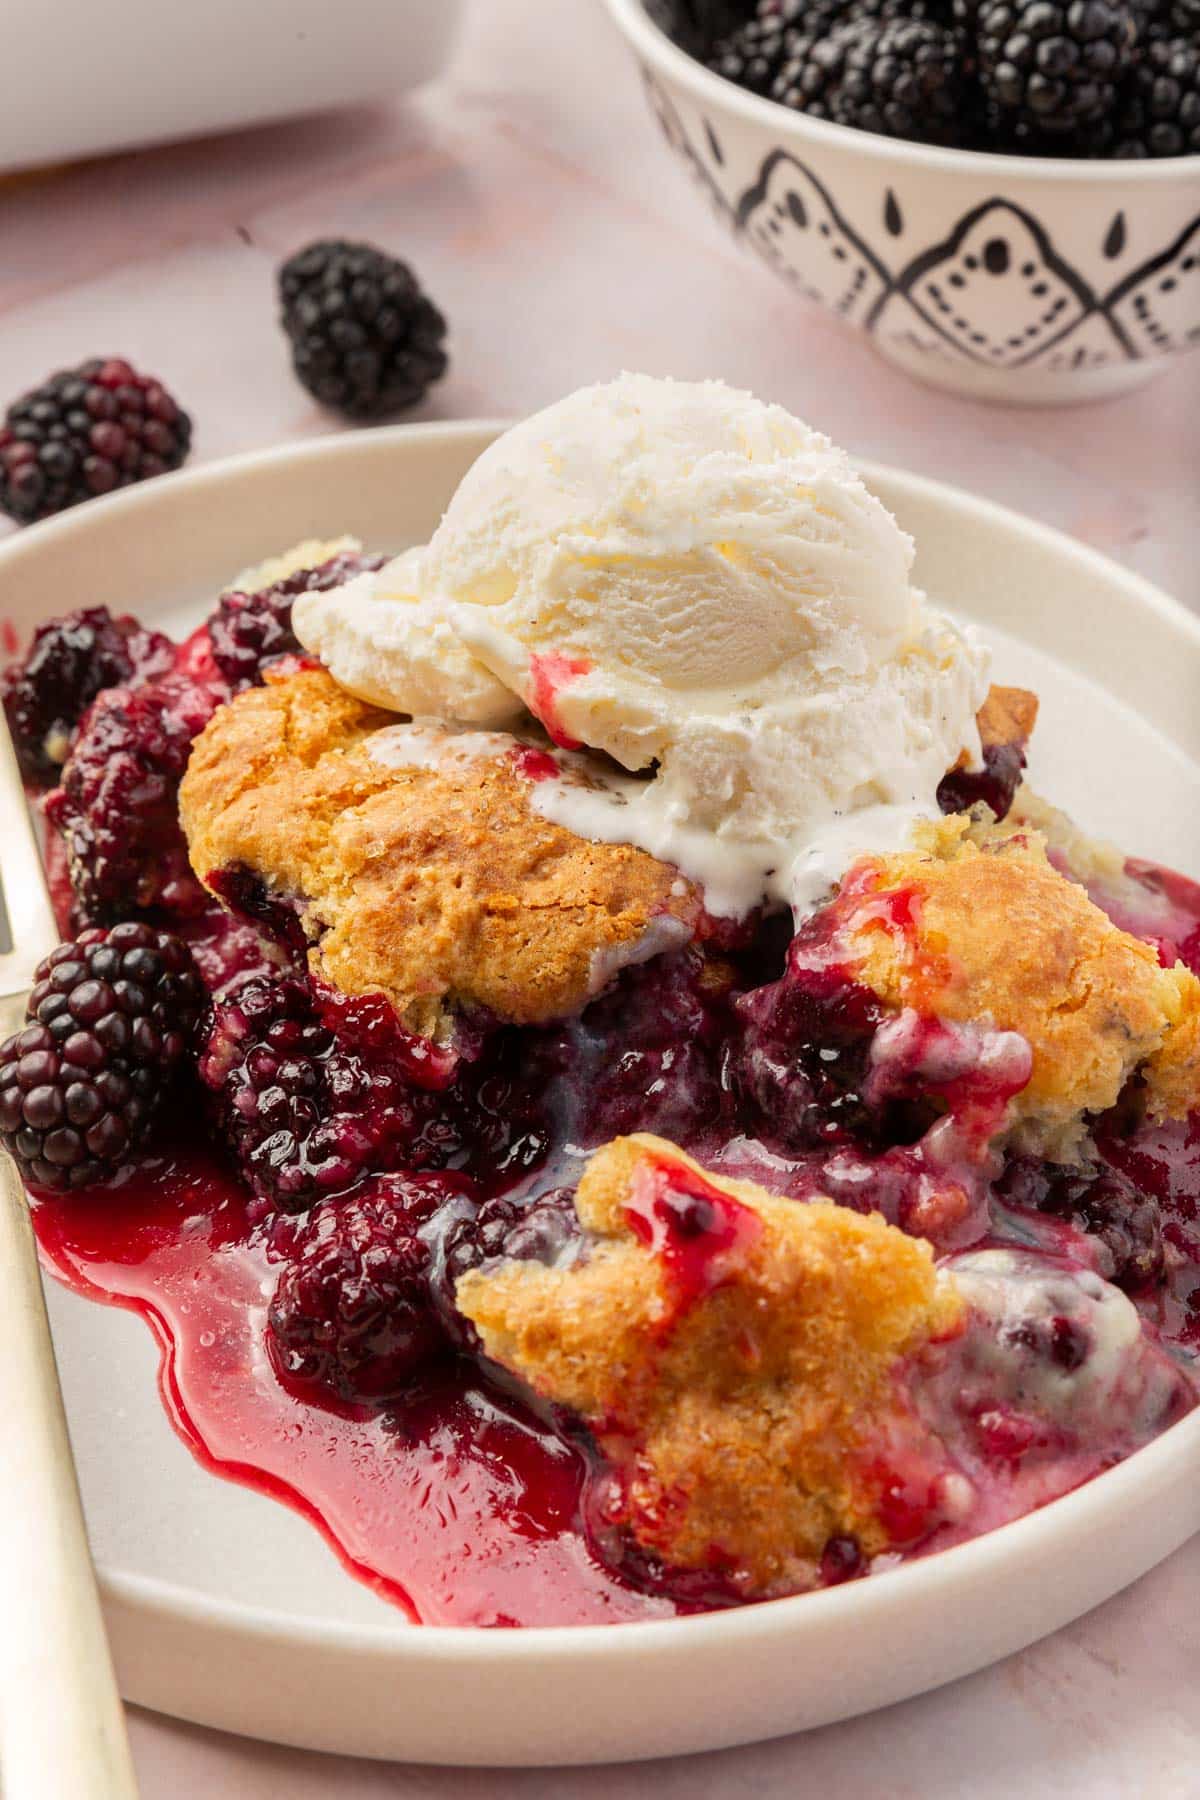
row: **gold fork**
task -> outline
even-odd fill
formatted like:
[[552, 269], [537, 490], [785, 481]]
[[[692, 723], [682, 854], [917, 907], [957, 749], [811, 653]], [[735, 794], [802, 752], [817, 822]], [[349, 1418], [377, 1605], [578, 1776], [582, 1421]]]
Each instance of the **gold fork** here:
[[[0, 1493], [6, 1505], [0, 1535], [0, 1787], [5, 1800], [136, 1800], [136, 1783], [92, 1566], [24, 1187], [12, 1158], [0, 1150]], [[58, 939], [40, 856], [9, 734], [0, 714], [0, 877], [10, 930], [0, 953], [0, 1039], [20, 1027], [35, 967]]]

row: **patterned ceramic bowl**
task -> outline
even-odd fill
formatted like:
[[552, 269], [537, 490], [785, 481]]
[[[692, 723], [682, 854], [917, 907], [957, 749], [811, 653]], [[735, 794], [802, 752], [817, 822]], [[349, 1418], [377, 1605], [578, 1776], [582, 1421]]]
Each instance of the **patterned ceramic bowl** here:
[[799, 292], [866, 332], [884, 357], [929, 383], [976, 397], [1023, 404], [1055, 404], [1100, 398], [1132, 389], [1165, 367], [1167, 357], [1200, 345], [1200, 155], [1141, 162], [1095, 162], [1024, 158], [909, 143], [814, 120], [742, 90], [684, 53], [653, 23], [642, 0], [606, 0], [639, 62], [649, 102], [668, 144], [740, 239]]

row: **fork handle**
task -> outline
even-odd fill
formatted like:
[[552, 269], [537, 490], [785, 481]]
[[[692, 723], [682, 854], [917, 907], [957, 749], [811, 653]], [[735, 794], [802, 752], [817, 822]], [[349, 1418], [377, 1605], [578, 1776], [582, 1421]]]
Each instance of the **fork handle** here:
[[24, 1189], [12, 1159], [0, 1151], [0, 1496], [5, 1504], [0, 1541], [0, 1781], [5, 1800], [136, 1800], [136, 1784], [91, 1562]]

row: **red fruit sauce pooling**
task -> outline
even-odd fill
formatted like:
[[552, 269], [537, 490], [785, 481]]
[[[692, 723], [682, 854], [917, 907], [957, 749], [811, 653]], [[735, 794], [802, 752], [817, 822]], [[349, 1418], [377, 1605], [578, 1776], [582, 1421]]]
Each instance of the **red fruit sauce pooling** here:
[[159, 1385], [172, 1423], [199, 1460], [214, 1471], [293, 1505], [317, 1524], [351, 1571], [424, 1622], [490, 1626], [598, 1622], [667, 1616], [679, 1609], [668, 1600], [634, 1591], [594, 1559], [581, 1534], [578, 1515], [587, 1459], [519, 1402], [484, 1384], [470, 1363], [449, 1363], [395, 1411], [318, 1406], [288, 1391], [269, 1363], [263, 1337], [267, 1302], [275, 1277], [262, 1232], [250, 1227], [244, 1192], [199, 1145], [146, 1166], [90, 1207], [75, 1197], [45, 1197], [36, 1206], [37, 1236], [46, 1265], [74, 1291], [132, 1308], [148, 1321], [163, 1351]]
[[757, 1214], [683, 1165], [640, 1165], [635, 1174], [631, 1198], [623, 1212], [637, 1238], [660, 1258], [674, 1294], [677, 1311], [682, 1312], [723, 1282], [731, 1259], [762, 1236], [763, 1225]]

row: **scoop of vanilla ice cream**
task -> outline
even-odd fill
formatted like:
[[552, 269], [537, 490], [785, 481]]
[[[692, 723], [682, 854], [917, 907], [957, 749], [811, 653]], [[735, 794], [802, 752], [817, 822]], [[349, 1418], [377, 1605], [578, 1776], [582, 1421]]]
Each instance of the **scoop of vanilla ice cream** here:
[[521, 700], [468, 651], [450, 623], [444, 607], [422, 598], [422, 547], [415, 547], [390, 561], [378, 571], [361, 574], [338, 588], [299, 595], [293, 605], [293, 628], [301, 643], [321, 660], [341, 686], [365, 701], [419, 717], [446, 718], [490, 728], [514, 722], [525, 712]]
[[295, 631], [351, 690], [404, 712], [441, 714], [490, 726], [511, 723], [513, 700], [526, 703], [560, 744], [605, 752], [628, 771], [655, 774], [590, 793], [580, 778], [538, 784], [534, 804], [586, 835], [636, 842], [703, 881], [712, 911], [739, 911], [767, 895], [794, 901], [837, 876], [856, 849], [891, 847], [961, 753], [979, 756], [975, 712], [986, 690], [986, 657], [973, 639], [928, 605], [911, 580], [913, 544], [838, 448], [785, 411], [718, 382], [686, 383], [629, 374], [573, 394], [504, 433], [467, 472], [429, 544], [376, 576], [296, 602]]
[[514, 428], [483, 454], [462, 482], [427, 550], [424, 579], [452, 609], [453, 623], [474, 654], [538, 711], [549, 703], [563, 732], [639, 770], [714, 721], [763, 719], [780, 705], [792, 710], [801, 693], [856, 679], [900, 651], [919, 631], [918, 602], [908, 580], [913, 545], [853, 471], [844, 454], [783, 410], [716, 382], [692, 384], [626, 375], [611, 384], [583, 389]]

